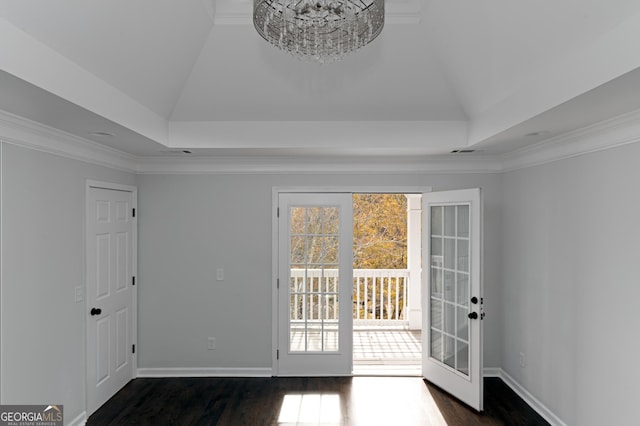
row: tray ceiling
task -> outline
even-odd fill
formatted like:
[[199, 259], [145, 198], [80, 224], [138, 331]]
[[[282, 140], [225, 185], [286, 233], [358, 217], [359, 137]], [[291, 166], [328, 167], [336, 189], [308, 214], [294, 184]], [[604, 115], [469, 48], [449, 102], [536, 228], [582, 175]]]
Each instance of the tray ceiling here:
[[[244, 0], [153, 0], [95, 2], [34, 0], [23, 2], [0, 0], [0, 90], [11, 95], [0, 97], [1, 109], [136, 155], [159, 155], [174, 148], [200, 148], [208, 152], [277, 152], [349, 154], [441, 155], [465, 147], [497, 155], [630, 111], [640, 109], [640, 95], [636, 89], [640, 64], [640, 2], [626, 0], [598, 1], [570, 0], [559, 3], [551, 0], [460, 2], [440, 0], [388, 0], [386, 25], [380, 37], [369, 46], [335, 64], [320, 65], [301, 62], [268, 45], [257, 34], [251, 24], [251, 2]], [[91, 134], [97, 130], [114, 134], [108, 141]]]

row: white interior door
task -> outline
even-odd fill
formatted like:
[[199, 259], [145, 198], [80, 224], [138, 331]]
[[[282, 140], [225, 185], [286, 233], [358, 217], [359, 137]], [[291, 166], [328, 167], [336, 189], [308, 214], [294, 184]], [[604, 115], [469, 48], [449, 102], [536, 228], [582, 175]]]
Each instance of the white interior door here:
[[279, 376], [295, 376], [350, 375], [352, 371], [352, 262], [352, 234], [353, 210], [351, 194], [338, 194], [316, 193], [312, 194], [280, 193], [279, 198], [278, 239], [278, 345], [277, 368]]
[[482, 313], [481, 252], [481, 198], [479, 189], [427, 193], [423, 194], [423, 257], [423, 376], [478, 411], [483, 410], [482, 337]]
[[135, 239], [133, 210], [134, 206], [134, 192], [99, 188], [89, 186], [87, 192], [87, 213], [86, 218], [87, 234], [86, 255], [87, 267], [86, 271], [87, 349], [87, 410], [89, 415], [104, 403], [134, 377], [134, 361], [135, 325], [134, 310], [135, 284], [133, 276]]

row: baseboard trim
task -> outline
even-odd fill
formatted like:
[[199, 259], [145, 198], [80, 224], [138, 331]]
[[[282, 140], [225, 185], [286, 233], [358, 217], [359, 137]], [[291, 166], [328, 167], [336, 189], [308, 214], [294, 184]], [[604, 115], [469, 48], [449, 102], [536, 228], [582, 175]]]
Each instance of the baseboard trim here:
[[68, 423], [66, 424], [69, 426], [82, 426], [86, 424], [87, 418], [86, 411], [83, 411], [82, 413]]
[[482, 371], [485, 377], [498, 377], [542, 417], [553, 426], [568, 426], [560, 418], [534, 396], [525, 388], [501, 368], [486, 368]]
[[502, 378], [502, 369], [500, 368], [484, 368], [483, 371], [483, 376], [486, 377], [495, 377]]
[[271, 368], [139, 368], [137, 371], [137, 377], [141, 378], [148, 377], [271, 377], [273, 372]]

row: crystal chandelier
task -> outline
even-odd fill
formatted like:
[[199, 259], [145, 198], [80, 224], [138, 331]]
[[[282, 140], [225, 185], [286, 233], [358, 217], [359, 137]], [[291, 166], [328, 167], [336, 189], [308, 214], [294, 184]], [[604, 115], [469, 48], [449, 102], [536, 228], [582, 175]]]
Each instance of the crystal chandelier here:
[[332, 62], [340, 59], [346, 54], [365, 46], [379, 35], [384, 25], [384, 0], [254, 0], [254, 25], [259, 34], [271, 44], [300, 58], [322, 63]]

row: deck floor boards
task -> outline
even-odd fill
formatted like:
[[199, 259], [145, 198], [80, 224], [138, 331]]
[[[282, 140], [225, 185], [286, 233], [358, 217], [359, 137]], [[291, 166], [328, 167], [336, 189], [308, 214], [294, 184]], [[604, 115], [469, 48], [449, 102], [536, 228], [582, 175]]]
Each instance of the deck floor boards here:
[[419, 365], [421, 361], [421, 331], [400, 329], [396, 330], [380, 328], [381, 329], [369, 328], [365, 329], [354, 329], [353, 338], [353, 343], [354, 363], [384, 364], [395, 363], [414, 363]]

